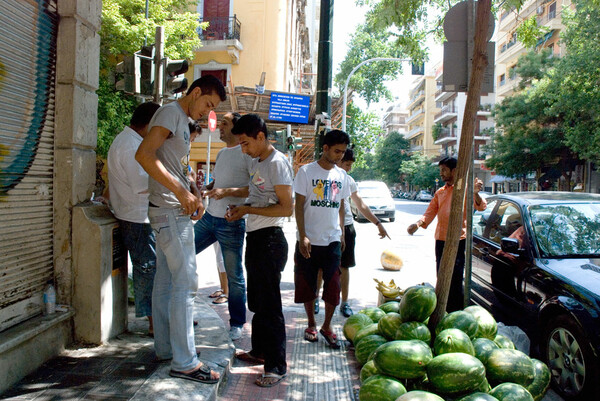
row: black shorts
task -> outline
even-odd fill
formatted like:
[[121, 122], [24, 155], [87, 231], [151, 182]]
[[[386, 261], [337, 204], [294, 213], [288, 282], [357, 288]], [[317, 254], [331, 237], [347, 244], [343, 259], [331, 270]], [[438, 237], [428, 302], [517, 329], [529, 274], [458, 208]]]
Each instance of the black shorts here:
[[356, 265], [355, 258], [355, 252], [356, 232], [353, 224], [349, 224], [344, 227], [345, 233], [345, 248], [341, 256], [341, 268], [347, 268], [352, 267]]
[[296, 243], [294, 258], [295, 266], [294, 273], [295, 289], [295, 303], [301, 303], [310, 302], [317, 298], [317, 276], [319, 269], [323, 269], [323, 292], [322, 299], [327, 303], [334, 305], [338, 305], [340, 301], [340, 289], [341, 291], [340, 274], [341, 242], [334, 242], [326, 246], [311, 246], [311, 257], [307, 259], [299, 252], [299, 242]]

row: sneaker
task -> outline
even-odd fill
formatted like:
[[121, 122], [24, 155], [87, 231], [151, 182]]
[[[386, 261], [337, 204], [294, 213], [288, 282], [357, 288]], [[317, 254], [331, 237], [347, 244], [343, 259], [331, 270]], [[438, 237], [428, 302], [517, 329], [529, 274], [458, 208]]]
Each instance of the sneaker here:
[[353, 315], [353, 312], [348, 303], [343, 303], [341, 307], [341, 311], [344, 317], [349, 317]]
[[319, 299], [315, 300], [314, 307], [314, 313], [315, 315], [319, 313], [320, 308], [319, 307], [319, 302], [318, 300]]
[[232, 328], [231, 326], [229, 333], [231, 340], [235, 341], [240, 339], [242, 335], [242, 327], [233, 326]]

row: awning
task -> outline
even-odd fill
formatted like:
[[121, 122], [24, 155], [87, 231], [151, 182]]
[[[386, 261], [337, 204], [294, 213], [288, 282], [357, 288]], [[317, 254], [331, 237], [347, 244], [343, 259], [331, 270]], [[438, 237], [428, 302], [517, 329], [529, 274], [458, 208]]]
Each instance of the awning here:
[[537, 40], [536, 47], [541, 45], [551, 38], [555, 31], [556, 30], [551, 30], [545, 34]]

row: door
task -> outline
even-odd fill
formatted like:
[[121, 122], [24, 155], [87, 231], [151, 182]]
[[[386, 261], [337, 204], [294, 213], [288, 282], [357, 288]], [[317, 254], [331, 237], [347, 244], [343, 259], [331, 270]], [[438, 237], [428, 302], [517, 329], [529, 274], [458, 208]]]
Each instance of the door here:
[[226, 86], [227, 82], [227, 70], [223, 69], [221, 70], [202, 70], [201, 73], [201, 77], [205, 76], [210, 75], [214, 76], [219, 79], [224, 86]]
[[220, 40], [228, 39], [229, 27], [230, 0], [204, 0], [203, 15], [203, 20], [209, 22], [209, 26], [205, 32], [205, 36], [207, 39]]

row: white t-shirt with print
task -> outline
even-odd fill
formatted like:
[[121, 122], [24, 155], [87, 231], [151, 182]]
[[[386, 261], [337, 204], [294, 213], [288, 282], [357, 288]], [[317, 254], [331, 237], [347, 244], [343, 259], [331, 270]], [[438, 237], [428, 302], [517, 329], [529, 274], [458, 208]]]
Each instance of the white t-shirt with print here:
[[[350, 206], [350, 197], [349, 197], [345, 199], [345, 212], [344, 225], [347, 226], [353, 224], [353, 218]], [[358, 188], [356, 183], [354, 179], [349, 175], [347, 175], [348, 185], [350, 190], [350, 194], [357, 192]]]
[[312, 245], [321, 246], [326, 246], [333, 242], [340, 241], [342, 232], [340, 227], [339, 212], [341, 201], [349, 197], [350, 193], [346, 172], [340, 168], [336, 166], [329, 170], [324, 169], [317, 162], [313, 162], [300, 168], [294, 181], [294, 192], [305, 197], [304, 208], [304, 218], [305, 232]]

